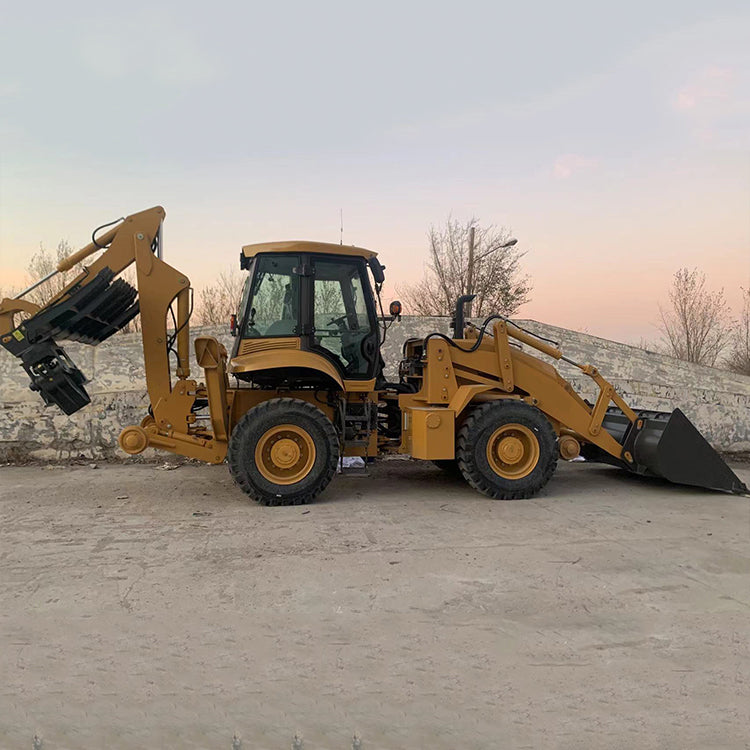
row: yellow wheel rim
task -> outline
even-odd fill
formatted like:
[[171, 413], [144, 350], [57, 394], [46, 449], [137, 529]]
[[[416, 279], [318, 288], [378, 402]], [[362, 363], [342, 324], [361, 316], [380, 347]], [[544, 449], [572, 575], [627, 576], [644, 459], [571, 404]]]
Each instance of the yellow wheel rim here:
[[306, 477], [312, 469], [316, 456], [315, 443], [309, 433], [301, 427], [290, 424], [284, 424], [273, 427], [265, 432], [256, 445], [255, 454], [255, 463], [264, 478], [277, 485], [289, 485], [300, 481]]
[[498, 428], [491, 436], [487, 444], [486, 453], [488, 462], [493, 471], [500, 476], [507, 479], [520, 479], [529, 475], [537, 465], [540, 455], [540, 447], [539, 442], [534, 432], [526, 426], [515, 423], [508, 423]]

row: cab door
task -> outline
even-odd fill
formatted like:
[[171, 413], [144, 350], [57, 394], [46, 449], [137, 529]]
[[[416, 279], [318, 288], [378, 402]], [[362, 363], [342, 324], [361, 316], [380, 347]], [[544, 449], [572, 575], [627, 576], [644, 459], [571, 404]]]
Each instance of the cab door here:
[[375, 376], [379, 358], [379, 334], [373, 298], [364, 259], [335, 256], [311, 256], [312, 308], [312, 325], [311, 348], [323, 354], [335, 363], [345, 379], [369, 379]]

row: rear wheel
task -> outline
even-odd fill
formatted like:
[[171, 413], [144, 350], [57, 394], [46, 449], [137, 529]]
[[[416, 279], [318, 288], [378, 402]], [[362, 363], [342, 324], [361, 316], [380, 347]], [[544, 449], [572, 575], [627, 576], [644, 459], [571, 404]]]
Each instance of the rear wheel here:
[[242, 490], [263, 505], [293, 505], [311, 502], [328, 484], [334, 476], [339, 453], [338, 438], [332, 423], [320, 409], [305, 401], [287, 398], [268, 400], [248, 411], [236, 426], [230, 438], [227, 456], [231, 475]]
[[457, 449], [458, 464], [463, 475], [470, 485], [480, 492], [494, 499], [521, 499], [536, 495], [548, 482], [555, 470], [558, 454], [555, 432], [544, 414], [534, 407], [516, 400], [500, 400], [483, 404], [473, 409], [459, 431]]

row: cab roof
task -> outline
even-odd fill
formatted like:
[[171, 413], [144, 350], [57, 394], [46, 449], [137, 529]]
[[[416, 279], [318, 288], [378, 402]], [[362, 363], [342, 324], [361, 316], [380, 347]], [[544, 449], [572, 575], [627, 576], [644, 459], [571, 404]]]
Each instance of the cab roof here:
[[297, 253], [326, 254], [366, 258], [374, 257], [378, 254], [366, 249], [354, 246], [320, 242], [296, 240], [271, 242], [251, 244], [242, 247], [242, 255], [249, 258], [264, 253]]

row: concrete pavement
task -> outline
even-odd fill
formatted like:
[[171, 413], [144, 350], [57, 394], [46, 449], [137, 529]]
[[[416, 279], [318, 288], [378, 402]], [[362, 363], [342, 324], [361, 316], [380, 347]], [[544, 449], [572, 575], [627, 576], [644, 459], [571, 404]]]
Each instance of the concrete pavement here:
[[[750, 739], [750, 499], [638, 480], [609, 467], [563, 463], [541, 498], [514, 502], [490, 501], [426, 463], [393, 460], [378, 465], [370, 479], [337, 477], [316, 505], [263, 509], [236, 490], [225, 467], [186, 464], [170, 471], [155, 465], [0, 467], [0, 748], [30, 748], [36, 731], [45, 748], [232, 748], [233, 734], [242, 748], [289, 748], [295, 731], [304, 737], [304, 748], [350, 748], [355, 730], [365, 750], [377, 748], [749, 748]], [[750, 465], [732, 467], [750, 483]]]

